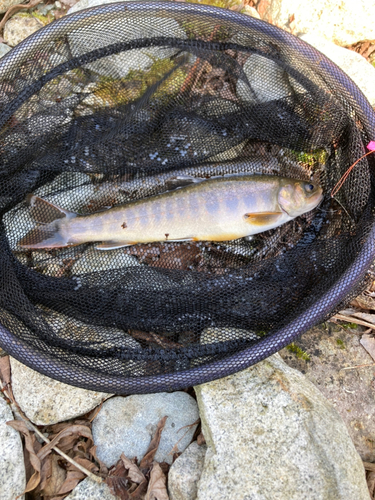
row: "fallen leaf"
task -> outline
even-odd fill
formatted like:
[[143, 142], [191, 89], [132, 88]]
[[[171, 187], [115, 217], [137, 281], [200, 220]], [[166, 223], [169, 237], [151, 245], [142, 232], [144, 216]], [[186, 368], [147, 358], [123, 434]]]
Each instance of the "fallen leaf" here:
[[97, 463], [99, 464], [99, 474], [103, 476], [107, 476], [108, 474], [108, 469], [105, 465], [97, 456], [97, 446], [95, 445], [90, 448], [89, 452]]
[[140, 471], [148, 470], [152, 464], [160, 442], [162, 432], [164, 428], [166, 421], [168, 417], [166, 416], [161, 419], [157, 425], [157, 428], [155, 433], [144, 456], [139, 465]]
[[167, 492], [166, 483], [166, 477], [162, 470], [160, 466], [157, 462], [154, 462], [150, 475], [150, 478], [145, 500], [170, 500]]
[[375, 314], [372, 314], [366, 313], [357, 312], [351, 315], [353, 316], [368, 322], [372, 324], [375, 324]]
[[11, 378], [10, 373], [11, 375], [11, 370], [9, 356], [5, 356], [0, 358], [0, 378], [5, 386], [6, 386], [11, 383]]
[[138, 484], [142, 483], [145, 479], [144, 475], [140, 470], [137, 465], [130, 460], [122, 453], [121, 455], [121, 459], [123, 463], [125, 468], [128, 470], [127, 475], [131, 481], [132, 481]]
[[11, 421], [7, 422], [7, 425], [22, 433], [25, 439], [25, 446], [29, 454], [31, 464], [35, 472], [33, 474], [30, 478], [27, 484], [23, 493], [15, 498], [18, 498], [25, 493], [30, 491], [34, 489], [39, 485], [40, 481], [41, 462], [40, 458], [36, 454], [34, 450], [34, 444], [35, 438], [34, 434], [31, 434], [26, 425], [24, 421], [18, 420], [20, 421]]
[[71, 492], [78, 484], [80, 481], [86, 477], [86, 475], [82, 472], [74, 468], [74, 470], [69, 470], [67, 471], [65, 481], [61, 484], [60, 488], [57, 492], [58, 495], [66, 494]]
[[204, 436], [202, 432], [197, 436], [197, 444], [200, 446], [204, 445], [205, 443], [206, 445], [206, 441]]
[[372, 500], [374, 500], [375, 498], [375, 472], [373, 471], [367, 471], [366, 475], [366, 479], [369, 492], [371, 499]]
[[40, 460], [43, 460], [51, 451], [53, 447], [57, 446], [62, 438], [73, 435], [77, 435], [91, 440], [91, 442], [93, 441], [92, 434], [90, 428], [83, 425], [72, 425], [64, 429], [39, 451], [38, 456]]
[[126, 476], [126, 469], [122, 459], [119, 459], [115, 466], [109, 470], [109, 475], [106, 479], [105, 482], [109, 487], [112, 494], [119, 497], [122, 500], [128, 500], [131, 498], [128, 489], [129, 482]]
[[45, 459], [46, 467], [44, 463], [42, 466], [42, 470], [44, 469], [45, 476], [44, 477], [40, 484], [40, 491], [44, 497], [49, 496], [54, 496], [58, 494], [61, 487], [65, 480], [67, 474], [65, 470], [59, 466], [58, 461], [60, 460], [60, 456], [54, 453]]
[[363, 334], [360, 340], [361, 345], [362, 345], [374, 360], [375, 360], [375, 339], [373, 335], [369, 334]]

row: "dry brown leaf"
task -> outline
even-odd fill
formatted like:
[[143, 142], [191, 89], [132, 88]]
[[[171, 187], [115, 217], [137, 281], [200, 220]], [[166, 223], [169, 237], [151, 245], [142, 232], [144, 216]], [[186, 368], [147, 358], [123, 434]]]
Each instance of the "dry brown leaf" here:
[[127, 475], [130, 480], [138, 484], [141, 484], [145, 479], [145, 477], [136, 464], [130, 460], [122, 453], [121, 455], [121, 459], [123, 463], [125, 468], [128, 470]]
[[159, 422], [155, 433], [150, 443], [147, 451], [145, 455], [141, 461], [139, 467], [141, 471], [148, 470], [152, 464], [160, 442], [162, 432], [164, 428], [166, 421], [168, 417], [164, 416]]
[[352, 316], [356, 317], [372, 324], [375, 324], [375, 314], [364, 313], [360, 312], [355, 312], [357, 313], [352, 314]]
[[105, 465], [97, 456], [97, 446], [92, 446], [89, 451], [89, 452], [95, 460], [99, 465], [99, 473], [100, 475], [107, 476], [108, 474], [108, 469]]
[[39, 485], [40, 481], [41, 461], [34, 450], [35, 435], [30, 433], [24, 421], [11, 421], [6, 424], [23, 434], [25, 439], [25, 446], [29, 454], [31, 464], [35, 472], [33, 474], [30, 478], [23, 493], [18, 496], [22, 496], [25, 493], [34, 489]]
[[166, 483], [166, 477], [162, 470], [160, 466], [157, 462], [154, 462], [150, 475], [150, 478], [145, 500], [170, 500], [167, 492]]
[[204, 445], [205, 443], [206, 445], [206, 441], [204, 436], [202, 432], [197, 436], [197, 444], [200, 446]]
[[135, 491], [133, 491], [130, 495], [131, 500], [144, 500], [146, 492], [147, 492], [147, 480], [145, 480], [137, 487]]
[[371, 334], [365, 334], [367, 333], [363, 334], [360, 340], [361, 345], [362, 345], [374, 360], [375, 360], [375, 339], [373, 335]]
[[61, 487], [65, 480], [67, 474], [65, 470], [59, 466], [58, 461], [62, 458], [58, 455], [53, 453], [44, 461], [42, 467], [43, 475], [41, 472], [41, 476], [44, 475], [43, 479], [40, 484], [40, 490], [44, 497], [49, 496], [54, 496], [58, 494]]
[[51, 452], [52, 448], [58, 445], [61, 439], [67, 436], [76, 435], [84, 437], [93, 441], [91, 430], [87, 426], [81, 425], [71, 425], [63, 430], [56, 436], [51, 440], [51, 442], [43, 447], [38, 454], [39, 459], [42, 460]]
[[75, 470], [69, 470], [67, 471], [65, 481], [61, 484], [60, 488], [57, 493], [59, 495], [70, 493], [78, 484], [81, 480], [85, 478], [87, 476], [82, 472], [80, 471], [75, 468]]
[[366, 474], [366, 478], [367, 484], [369, 491], [369, 495], [370, 493], [371, 500], [374, 500], [375, 498], [375, 472], [373, 471], [367, 471]]
[[5, 356], [0, 358], [0, 378], [5, 386], [7, 386], [11, 381], [11, 370], [9, 356]]

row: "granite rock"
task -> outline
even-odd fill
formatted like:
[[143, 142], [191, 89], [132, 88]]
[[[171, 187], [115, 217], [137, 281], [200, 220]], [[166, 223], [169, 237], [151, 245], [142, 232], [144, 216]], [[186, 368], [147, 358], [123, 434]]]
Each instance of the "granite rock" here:
[[48, 425], [67, 420], [80, 416], [88, 412], [97, 406], [110, 395], [105, 393], [90, 391], [68, 385], [57, 381], [38, 373], [19, 362], [13, 358], [10, 358], [11, 365], [12, 387], [14, 396], [21, 409], [32, 422], [37, 425]]
[[164, 416], [168, 416], [161, 438], [158, 450], [155, 456], [155, 461], [172, 463], [173, 453], [170, 452], [174, 446], [181, 452], [188, 446], [196, 429], [196, 425], [189, 426], [198, 420], [199, 416], [196, 401], [185, 392], [175, 392], [130, 396], [125, 398], [121, 397], [112, 398], [104, 403], [101, 410], [93, 422], [92, 430], [98, 458], [109, 467], [116, 463], [122, 452], [130, 459], [136, 457], [140, 461], [146, 452], [157, 425]]
[[8, 9], [14, 5], [15, 5], [19, 4], [19, 0], [1, 0], [0, 3], [0, 14], [5, 13]]
[[[0, 395], [0, 485], [0, 500], [13, 500], [24, 491], [26, 484], [26, 477], [24, 463], [23, 451], [21, 439], [19, 433], [5, 423], [14, 419], [11, 409], [4, 399]], [[24, 500], [23, 494], [19, 499]]]
[[40, 29], [43, 25], [39, 20], [34, 17], [30, 16], [25, 16], [15, 15], [9, 20], [5, 24], [3, 36], [6, 43], [12, 47], [16, 46], [18, 44], [33, 33]]
[[375, 88], [374, 84], [375, 78], [375, 67], [370, 64], [366, 59], [359, 54], [355, 52], [337, 45], [315, 34], [304, 34], [300, 38], [314, 47], [324, 54], [345, 72], [356, 84], [360, 88], [367, 98], [373, 107], [375, 104]]
[[201, 476], [202, 471], [207, 448], [206, 445], [199, 446], [195, 440], [177, 459], [172, 465], [168, 474], [168, 489], [170, 500], [195, 500], [197, 493], [197, 484]]
[[72, 492], [64, 499], [67, 500], [114, 500], [119, 498], [113, 495], [110, 491], [109, 487], [104, 483], [99, 484], [88, 478], [86, 478], [76, 486]]
[[202, 424], [202, 429], [208, 447], [201, 477], [198, 483], [197, 500], [312, 500], [342, 500], [346, 499], [369, 500], [363, 465], [356, 451], [343, 422], [333, 407], [316, 388], [301, 373], [288, 367], [277, 354], [251, 367], [232, 376], [195, 387]]
[[345, 423], [357, 451], [364, 461], [375, 462], [375, 409], [374, 405], [375, 393], [375, 372], [374, 367], [362, 365], [370, 365], [374, 361], [360, 343], [360, 336], [356, 334], [356, 330], [345, 329], [332, 323], [327, 323], [311, 329], [293, 344], [299, 348], [308, 355], [308, 362], [286, 348], [279, 352], [288, 365], [302, 372], [323, 394], [330, 401]]
[[260, 0], [257, 5], [257, 9], [262, 19], [283, 28], [289, 28], [293, 25], [293, 32], [297, 34], [312, 33], [322, 36], [339, 45], [349, 45], [362, 40], [375, 40], [375, 26], [373, 21], [375, 17], [375, 2], [367, 0], [323, 0], [316, 0], [309, 2], [302, 0]]

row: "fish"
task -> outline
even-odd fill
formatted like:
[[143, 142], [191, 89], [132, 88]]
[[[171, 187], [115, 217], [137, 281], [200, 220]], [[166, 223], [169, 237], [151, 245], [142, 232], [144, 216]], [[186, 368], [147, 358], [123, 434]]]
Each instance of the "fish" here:
[[190, 185], [86, 215], [79, 215], [57, 206], [40, 197], [30, 194], [29, 201], [31, 216], [40, 224], [27, 233], [18, 243], [19, 247], [27, 249], [59, 248], [87, 243], [100, 242], [95, 247], [100, 250], [110, 250], [141, 243], [195, 241], [211, 241], [216, 242], [234, 240], [275, 228], [317, 207], [323, 198], [323, 189], [314, 181], [304, 181], [283, 177], [264, 175], [235, 174], [209, 179], [203, 179], [199, 182], [194, 181]]

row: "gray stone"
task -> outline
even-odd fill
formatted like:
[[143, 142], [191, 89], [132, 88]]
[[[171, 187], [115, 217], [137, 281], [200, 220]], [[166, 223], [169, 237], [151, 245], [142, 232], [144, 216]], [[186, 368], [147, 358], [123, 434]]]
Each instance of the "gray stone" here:
[[[26, 477], [24, 463], [23, 451], [21, 439], [19, 433], [5, 423], [14, 419], [12, 412], [5, 400], [0, 395], [0, 486], [0, 500], [13, 500], [24, 491], [26, 484]], [[24, 495], [22, 495], [20, 500], [24, 500]]]
[[66, 497], [65, 496], [65, 500], [114, 500], [119, 498], [111, 494], [109, 487], [104, 483], [99, 484], [88, 478], [86, 478], [76, 486], [72, 492]]
[[67, 420], [83, 415], [97, 406], [110, 395], [105, 393], [90, 391], [75, 387], [56, 381], [37, 372], [25, 366], [13, 358], [10, 358], [11, 363], [12, 383], [13, 394], [17, 402], [22, 410], [31, 421], [37, 425], [48, 425]]
[[267, 58], [254, 53], [248, 58], [243, 67], [243, 70], [248, 80], [248, 83], [239, 78], [237, 84], [237, 95], [244, 101], [251, 102], [255, 101], [260, 102], [266, 102], [281, 99], [290, 95], [292, 89], [289, 84], [286, 72], [275, 62]]
[[199, 446], [195, 440], [171, 466], [168, 475], [168, 491], [170, 496], [170, 500], [195, 500], [197, 493], [197, 484], [201, 476], [202, 471], [207, 448], [206, 445]]
[[374, 85], [375, 77], [375, 69], [366, 59], [356, 52], [340, 47], [329, 41], [314, 34], [301, 35], [301, 39], [313, 46], [325, 55], [344, 71], [357, 85], [362, 91], [373, 106], [375, 105], [375, 89]]
[[340, 45], [349, 45], [362, 40], [375, 40], [375, 26], [373, 21], [375, 17], [375, 2], [367, 0], [316, 0], [309, 2], [302, 0], [261, 0], [257, 5], [257, 9], [262, 19], [283, 28], [290, 28], [291, 19], [294, 15], [293, 26], [293, 32], [297, 34], [312, 33], [326, 38]]
[[174, 450], [183, 451], [189, 444], [195, 431], [196, 425], [192, 425], [199, 417], [196, 402], [189, 394], [182, 392], [135, 395], [124, 398], [116, 397], [109, 400], [104, 403], [101, 410], [93, 422], [92, 430], [98, 458], [109, 467], [116, 463], [122, 452], [130, 459], [136, 457], [140, 461], [146, 452], [157, 425], [164, 416], [168, 416], [161, 438], [158, 450], [155, 456], [155, 461], [172, 463]]
[[120, 249], [105, 251], [97, 250], [93, 248], [89, 248], [75, 264], [72, 268], [72, 273], [75, 275], [80, 275], [91, 272], [95, 269], [95, 272], [128, 267], [140, 265], [136, 257], [124, 253], [124, 249]]
[[[117, 78], [124, 78], [132, 70], [148, 70], [156, 60], [167, 58], [177, 53], [177, 49], [157, 47], [148, 47], [141, 51], [137, 50], [133, 50], [107, 57], [87, 65], [91, 70], [103, 76]], [[158, 17], [149, 14], [145, 11], [141, 13], [127, 13], [125, 10], [116, 14], [118, 23], [124, 15], [126, 22], [126, 39], [138, 39], [146, 35], [149, 37], [165, 35], [164, 29], [164, 25]], [[107, 39], [109, 43], [115, 43], [114, 34], [108, 35], [108, 22], [99, 21], [90, 23], [90, 34], [86, 33], [82, 37], [82, 31], [77, 32], [73, 31], [69, 34], [71, 49], [73, 54], [78, 56], [86, 52], [103, 46], [104, 41]], [[68, 14], [74, 13], [87, 8], [106, 4], [113, 3], [113, 0], [81, 0], [68, 10]], [[170, 19], [168, 23], [169, 35], [181, 38], [186, 38], [186, 35], [177, 22]]]
[[0, 58], [2, 57], [11, 50], [11, 47], [3, 43], [0, 43]]
[[331, 323], [327, 323], [314, 328], [305, 334], [294, 344], [308, 355], [310, 361], [306, 361], [286, 348], [279, 352], [288, 365], [302, 372], [324, 395], [332, 404], [345, 423], [357, 451], [364, 461], [375, 462], [375, 408], [374, 404], [375, 392], [373, 367], [365, 366], [373, 363], [372, 358], [360, 344], [360, 336], [355, 334], [356, 330], [347, 330]]
[[287, 366], [277, 354], [252, 367], [231, 376], [196, 387], [196, 391], [202, 424], [202, 429], [208, 447], [201, 478], [198, 484], [197, 500], [312, 500], [342, 500], [346, 499], [369, 500], [363, 465], [356, 451], [343, 422], [333, 407], [303, 375]]
[[30, 16], [26, 16], [16, 15], [6, 22], [3, 35], [5, 42], [12, 47], [16, 46], [18, 44], [33, 33], [40, 29], [43, 25], [39, 20], [34, 17]]

